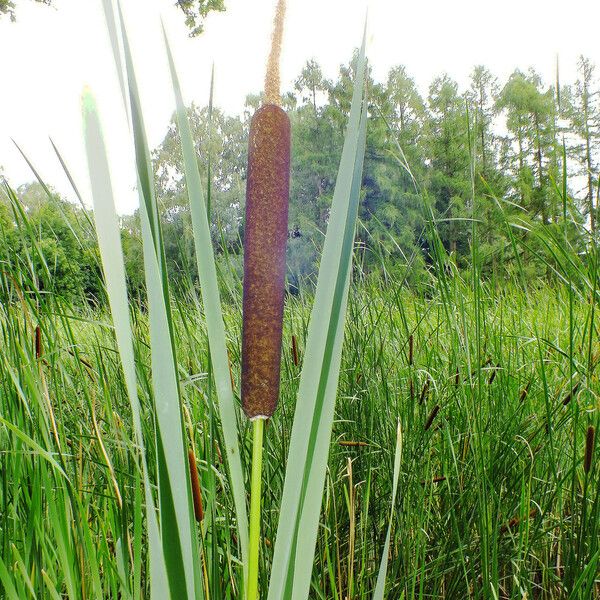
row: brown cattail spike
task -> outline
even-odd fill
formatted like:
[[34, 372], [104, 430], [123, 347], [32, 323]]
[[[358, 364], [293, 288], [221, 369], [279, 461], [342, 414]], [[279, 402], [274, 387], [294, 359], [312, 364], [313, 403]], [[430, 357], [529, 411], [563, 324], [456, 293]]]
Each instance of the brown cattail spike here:
[[242, 350], [242, 406], [248, 418], [269, 417], [273, 414], [278, 400], [279, 386], [287, 236], [290, 159], [290, 122], [285, 112], [278, 106], [269, 104], [260, 108], [252, 118], [249, 140], [244, 251], [243, 329]]
[[192, 494], [195, 518], [199, 523], [203, 520], [204, 516], [201, 488], [200, 486], [196, 462], [195, 455], [192, 449], [188, 449], [188, 456]]
[[42, 342], [41, 329], [39, 325], [35, 327], [35, 353], [36, 359], [40, 358], [42, 354]]
[[292, 343], [292, 356], [293, 364], [296, 366], [300, 365], [299, 364], [299, 355], [298, 350], [297, 339], [295, 335], [292, 335], [291, 339]]
[[437, 404], [432, 410], [425, 424], [424, 429], [425, 431], [429, 430], [441, 407]]
[[587, 430], [586, 439], [586, 443], [584, 461], [584, 471], [586, 474], [590, 472], [591, 468], [594, 448], [595, 430], [594, 426], [589, 426]]

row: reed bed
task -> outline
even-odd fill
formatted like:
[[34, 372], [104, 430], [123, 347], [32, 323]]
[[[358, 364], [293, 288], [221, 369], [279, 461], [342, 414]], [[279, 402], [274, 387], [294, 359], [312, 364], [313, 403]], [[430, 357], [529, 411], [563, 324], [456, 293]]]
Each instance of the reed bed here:
[[[451, 277], [449, 297], [434, 288], [426, 295], [401, 288], [396, 282], [356, 282], [351, 291], [339, 391], [311, 585], [311, 597], [332, 599], [370, 597], [375, 586], [389, 508], [397, 418], [404, 433], [398, 497], [390, 542], [387, 597], [497, 597], [595, 598], [592, 586], [597, 561], [600, 470], [589, 427], [598, 427], [597, 342], [588, 345], [590, 304], [572, 297], [570, 289], [553, 285], [522, 290], [517, 284], [499, 287], [479, 281], [477, 294], [463, 278]], [[76, 309], [55, 298], [40, 297], [27, 287], [28, 293], [2, 306], [0, 329], [5, 350], [0, 360], [2, 442], [0, 504], [2, 515], [0, 577], [8, 598], [50, 597], [147, 597], [146, 552], [140, 479], [134, 467], [134, 437], [114, 339], [106, 312]], [[173, 307], [174, 329], [180, 342], [179, 367], [184, 402], [192, 421], [201, 485], [213, 524], [204, 546], [212, 598], [239, 598], [240, 571], [234, 508], [228, 481], [214, 389], [210, 383], [205, 320], [193, 289]], [[299, 373], [291, 343], [294, 336], [301, 356], [313, 297], [305, 293], [288, 299], [285, 316], [281, 407], [271, 420], [265, 442], [261, 576], [265, 587], [275, 537]], [[132, 311], [141, 386], [150, 384], [148, 317], [139, 306]], [[241, 321], [236, 305], [223, 306], [235, 380], [240, 372]], [[410, 376], [418, 388], [430, 379], [430, 394], [422, 405], [409, 399]], [[43, 352], [36, 357], [36, 326], [40, 327]], [[563, 404], [575, 381], [582, 381], [574, 398]], [[478, 310], [483, 323], [478, 331], [469, 326]], [[425, 428], [434, 405], [442, 407], [430, 427]], [[499, 367], [491, 384], [488, 357]], [[242, 448], [242, 462], [250, 462], [250, 443]], [[409, 337], [414, 339], [413, 364], [409, 364]], [[12, 280], [4, 273], [2, 285], [14, 289]], [[349, 491], [348, 459], [352, 464], [351, 497]]]

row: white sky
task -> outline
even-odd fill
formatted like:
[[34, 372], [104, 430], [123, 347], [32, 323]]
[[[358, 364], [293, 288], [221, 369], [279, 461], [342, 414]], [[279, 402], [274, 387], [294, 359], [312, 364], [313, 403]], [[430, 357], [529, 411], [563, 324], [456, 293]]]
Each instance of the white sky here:
[[[281, 70], [283, 89], [289, 89], [307, 59], [316, 58], [327, 77], [335, 77], [340, 64], [348, 62], [353, 48], [360, 44], [365, 10], [369, 8], [369, 56], [376, 80], [384, 80], [391, 65], [404, 64], [424, 92], [433, 77], [446, 71], [464, 86], [474, 65], [482, 62], [502, 80], [515, 68], [535, 67], [549, 83], [554, 80], [556, 55], [560, 57], [561, 82], [574, 81], [576, 57], [583, 53], [600, 66], [600, 44], [597, 33], [600, 7], [598, 0], [453, 0], [289, 0]], [[17, 24], [0, 19], [0, 71], [3, 86], [0, 96], [0, 165], [13, 186], [34, 178], [9, 138], [14, 137], [47, 182], [68, 198], [75, 198], [47, 139], [51, 135], [63, 155], [86, 201], [90, 198], [81, 131], [80, 96], [84, 85], [89, 84], [97, 97], [105, 130], [119, 212], [132, 212], [137, 202], [131, 145], [99, 0], [54, 0], [55, 8], [38, 5], [30, 0], [17, 0]], [[162, 15], [171, 41], [186, 101], [204, 105], [208, 100], [211, 64], [214, 60], [216, 72], [215, 104], [231, 113], [241, 112], [246, 94], [261, 91], [275, 0], [225, 0], [228, 12], [209, 15], [202, 37], [189, 40], [181, 12], [171, 6], [175, 0], [122, 0], [133, 47], [150, 145], [154, 147], [161, 142], [174, 107], [158, 19]]]

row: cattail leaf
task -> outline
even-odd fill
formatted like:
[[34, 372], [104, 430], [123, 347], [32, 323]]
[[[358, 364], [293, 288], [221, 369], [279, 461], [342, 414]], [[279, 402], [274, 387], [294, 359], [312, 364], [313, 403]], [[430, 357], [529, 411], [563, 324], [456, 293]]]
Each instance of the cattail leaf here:
[[213, 246], [212, 247], [209, 222], [191, 131], [171, 50], [166, 34], [163, 28], [176, 103], [177, 119], [183, 154], [186, 182], [191, 211], [196, 258], [206, 321], [210, 352], [223, 434], [235, 507], [244, 571], [247, 567], [248, 537], [248, 524], [244, 480], [239, 445], [238, 410], [235, 404], [231, 381], [226, 343], [226, 334], [222, 313]]
[[14, 585], [12, 577], [3, 560], [1, 555], [0, 557], [0, 581], [2, 584], [4, 590], [5, 596], [7, 600], [19, 600], [21, 596], [18, 593]]
[[402, 453], [402, 436], [401, 425], [399, 421], [397, 429], [396, 445], [394, 463], [391, 505], [389, 521], [381, 559], [375, 590], [373, 596], [373, 600], [383, 600], [384, 595], [391, 535], [391, 530], [395, 509], [395, 504], [399, 478]]
[[162, 553], [158, 523], [150, 486], [141, 419], [141, 410], [137, 390], [134, 353], [120, 229], [116, 210], [105, 145], [95, 99], [90, 91], [86, 90], [82, 98], [84, 129], [84, 138], [90, 178], [98, 243], [102, 260], [104, 276], [119, 354], [124, 374], [133, 420], [135, 439], [140, 451], [143, 476], [149, 539], [149, 552], [152, 598], [167, 598], [168, 590], [165, 566]]
[[47, 461], [61, 476], [66, 477], [67, 476], [63, 469], [56, 461], [51, 454], [42, 448], [38, 443], [16, 426], [7, 420], [0, 416], [0, 424], [7, 428], [11, 432], [36, 454]]
[[151, 350], [152, 382], [157, 431], [156, 442], [159, 490], [161, 538], [171, 598], [203, 598], [202, 581], [190, 483], [187, 466], [187, 456], [179, 394], [179, 387], [166, 264], [158, 211], [154, 190], [152, 163], [147, 141], [132, 58], [121, 10], [119, 10], [127, 76], [140, 199], [140, 211], [146, 284], [148, 298]]
[[130, 110], [124, 72], [122, 54], [120, 40], [120, 31], [118, 23], [118, 17], [114, 9], [113, 0], [101, 0], [111, 46], [112, 53], [120, 89], [125, 112], [129, 123], [130, 123]]
[[366, 109], [363, 103], [363, 92], [365, 73], [365, 35], [357, 64], [351, 110], [338, 173], [310, 323], [288, 456], [288, 461], [268, 595], [268, 600], [279, 600], [284, 597], [304, 600], [308, 597], [333, 419], [339, 374], [345, 317], [351, 270], [352, 254], [366, 136]]

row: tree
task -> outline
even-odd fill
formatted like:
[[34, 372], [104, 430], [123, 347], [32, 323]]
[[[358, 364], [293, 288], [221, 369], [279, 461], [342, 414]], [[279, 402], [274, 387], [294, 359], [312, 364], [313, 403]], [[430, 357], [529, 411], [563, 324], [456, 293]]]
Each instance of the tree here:
[[557, 174], [555, 127], [555, 107], [554, 90], [550, 88], [543, 92], [541, 78], [532, 70], [527, 75], [517, 69], [510, 77], [499, 96], [498, 107], [506, 112], [506, 126], [512, 138], [508, 138], [505, 153], [509, 167], [515, 175], [516, 185], [522, 206], [532, 212], [534, 216], [541, 216], [542, 222], [546, 224], [556, 217], [556, 199], [551, 182], [552, 177], [556, 178]]
[[302, 70], [300, 75], [296, 80], [294, 86], [295, 90], [300, 94], [302, 103], [311, 103], [315, 114], [317, 111], [317, 95], [326, 92], [329, 86], [329, 82], [324, 79], [321, 68], [315, 60], [309, 60]]
[[[198, 158], [198, 164], [203, 183], [209, 180], [209, 161], [211, 166], [210, 175], [210, 196], [211, 232], [218, 247], [236, 252], [239, 245], [245, 201], [245, 176], [247, 145], [247, 124], [238, 117], [229, 117], [220, 110], [192, 105], [188, 110], [188, 116]], [[164, 140], [152, 154], [157, 183], [157, 193], [160, 209], [164, 217], [164, 231], [167, 247], [167, 260], [171, 268], [181, 269], [184, 261], [192, 257], [193, 240], [191, 229], [191, 217], [185, 183], [183, 161], [177, 125], [173, 118]], [[195, 271], [195, 263], [192, 259], [190, 266]]]
[[[16, 18], [15, 13], [15, 2], [12, 0], [0, 0], [0, 16], [4, 14], [9, 16], [9, 17], [13, 22]], [[48, 5], [52, 4], [52, 0], [33, 0], [36, 2]]]
[[[40, 290], [75, 300], [85, 297], [90, 301], [97, 301], [100, 295], [100, 262], [95, 234], [90, 225], [89, 215], [85, 214], [83, 209], [61, 198], [51, 190], [36, 182], [19, 186], [16, 194], [22, 210], [11, 210], [12, 216], [10, 223], [17, 227], [9, 235], [12, 239], [11, 245], [5, 247], [4, 261], [13, 265], [15, 272], [21, 271], [29, 274]], [[2, 220], [6, 221], [6, 210]]]
[[481, 65], [477, 65], [471, 75], [471, 83], [467, 98], [469, 102], [471, 128], [474, 133], [473, 137], [475, 153], [477, 175], [487, 178], [489, 170], [495, 166], [493, 122], [496, 110], [495, 104], [498, 91], [497, 80], [488, 69]]
[[586, 184], [585, 209], [589, 217], [591, 230], [595, 231], [597, 223], [597, 208], [594, 204], [595, 188], [594, 181], [597, 177], [598, 169], [597, 156], [600, 149], [600, 94], [595, 77], [595, 65], [587, 58], [580, 56], [578, 60], [578, 70], [579, 76], [573, 89], [566, 94], [566, 111], [572, 131], [577, 138], [577, 143], [570, 149], [580, 167], [574, 174], [585, 177]]
[[463, 256], [467, 255], [468, 245], [468, 228], [464, 219], [471, 217], [469, 209], [472, 194], [471, 183], [469, 145], [466, 108], [466, 101], [458, 92], [458, 84], [446, 74], [435, 79], [430, 87], [428, 100], [429, 108], [428, 130], [426, 144], [430, 164], [428, 185], [435, 202], [435, 207], [440, 219], [439, 227], [441, 239], [450, 252]]
[[221, 12], [225, 10], [224, 0], [176, 0], [176, 5], [184, 12], [186, 19], [186, 25], [189, 27], [191, 36], [196, 36], [202, 33], [203, 29], [204, 21], [209, 12], [213, 11], [217, 11]]

